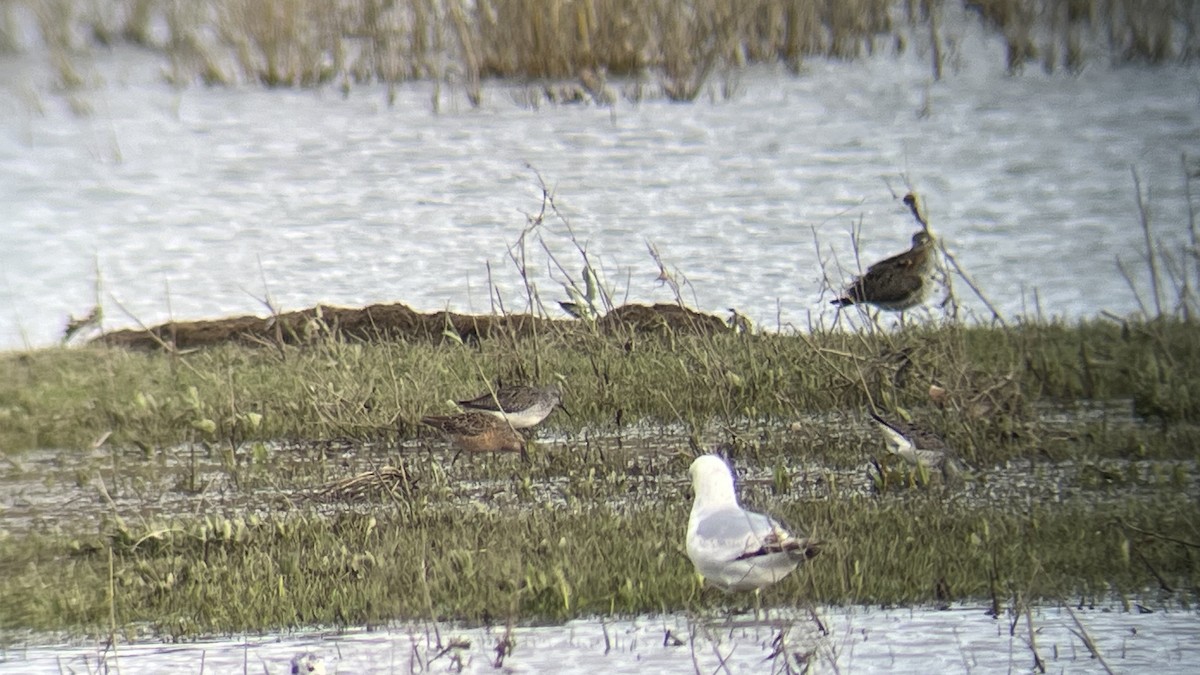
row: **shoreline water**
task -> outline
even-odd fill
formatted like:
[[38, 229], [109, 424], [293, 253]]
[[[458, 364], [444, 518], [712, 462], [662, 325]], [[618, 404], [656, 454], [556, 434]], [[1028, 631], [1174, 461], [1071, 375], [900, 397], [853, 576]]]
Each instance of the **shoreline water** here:
[[0, 672], [59, 673], [63, 668], [194, 671], [203, 663], [205, 672], [249, 672], [286, 673], [291, 658], [305, 652], [321, 655], [328, 672], [383, 673], [416, 672], [440, 665], [463, 672], [493, 672], [498, 662], [511, 672], [640, 672], [689, 673], [717, 668], [761, 670], [767, 662], [772, 672], [801, 672], [807, 664], [819, 671], [892, 672], [938, 664], [946, 672], [973, 672], [1033, 668], [1037, 658], [1047, 667], [1101, 673], [1107, 667], [1121, 671], [1148, 668], [1164, 673], [1191, 672], [1200, 661], [1200, 648], [1194, 639], [1197, 617], [1194, 610], [1123, 611], [1115, 607], [1085, 608], [1034, 606], [1017, 616], [990, 617], [984, 607], [959, 606], [944, 610], [925, 609], [816, 608], [824, 633], [807, 613], [772, 608], [772, 620], [755, 620], [752, 615], [702, 618], [683, 614], [630, 618], [582, 619], [551, 626], [467, 627], [455, 624], [406, 623], [384, 628], [301, 631], [241, 638], [197, 640], [174, 644], [124, 642], [115, 646], [11, 645], [0, 651]]

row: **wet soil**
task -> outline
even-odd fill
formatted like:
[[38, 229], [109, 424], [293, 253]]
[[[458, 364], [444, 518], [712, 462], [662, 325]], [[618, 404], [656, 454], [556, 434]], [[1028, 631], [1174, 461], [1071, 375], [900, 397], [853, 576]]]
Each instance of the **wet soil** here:
[[[378, 304], [360, 308], [348, 308], [323, 305], [264, 317], [247, 315], [213, 320], [175, 321], [141, 329], [127, 329], [108, 332], [92, 340], [106, 345], [149, 350], [169, 350], [192, 349], [232, 342], [268, 346], [282, 344], [301, 344], [330, 336], [366, 341], [379, 340], [443, 341], [455, 337], [469, 343], [496, 337], [524, 338], [552, 331], [569, 331], [589, 327], [588, 323], [573, 319], [551, 319], [528, 314], [476, 315], [447, 312], [421, 313], [403, 304]], [[616, 308], [595, 322], [595, 328], [602, 333], [655, 333], [664, 332], [707, 334], [732, 330], [722, 318], [677, 305], [665, 304], [646, 305], [630, 304]]]

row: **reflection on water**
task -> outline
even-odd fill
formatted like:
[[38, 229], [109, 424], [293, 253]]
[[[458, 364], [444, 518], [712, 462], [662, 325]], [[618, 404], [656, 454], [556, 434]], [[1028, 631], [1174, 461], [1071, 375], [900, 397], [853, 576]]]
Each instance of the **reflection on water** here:
[[673, 615], [611, 621], [577, 620], [559, 626], [470, 628], [449, 624], [406, 624], [385, 629], [275, 635], [173, 645], [145, 643], [106, 648], [102, 645], [14, 646], [0, 652], [0, 671], [33, 675], [68, 672], [287, 673], [292, 657], [304, 651], [322, 655], [328, 673], [506, 672], [705, 673], [806, 672], [883, 673], [906, 671], [998, 673], [1032, 671], [1037, 654], [1049, 672], [1130, 672], [1191, 673], [1200, 667], [1199, 617], [1192, 611], [1126, 611], [1116, 608], [1036, 608], [1026, 616], [991, 618], [982, 607], [957, 607], [949, 610], [909, 609], [820, 608], [816, 612], [819, 624], [804, 612], [781, 616], [779, 609], [760, 622], [749, 616], [703, 618]]
[[[93, 88], [79, 93], [95, 112], [81, 118], [45, 83], [53, 79], [40, 56], [0, 55], [0, 290], [0, 349], [53, 343], [70, 313], [83, 314], [95, 303], [98, 267], [108, 327], [266, 311], [266, 298], [285, 311], [324, 302], [349, 305], [402, 301], [424, 310], [491, 311], [494, 284], [508, 309], [524, 310], [525, 291], [507, 250], [542, 204], [533, 165], [556, 193], [556, 204], [622, 299], [671, 301], [645, 246], [653, 242], [668, 266], [685, 274], [684, 299], [707, 312], [736, 307], [767, 329], [833, 318], [822, 280], [840, 284], [855, 266], [849, 231], [861, 222], [864, 262], [905, 249], [914, 221], [888, 188], [903, 192], [905, 179], [926, 198], [933, 226], [994, 303], [1009, 315], [1039, 307], [1049, 315], [1093, 316], [1105, 309], [1127, 314], [1138, 306], [1113, 261], [1118, 254], [1143, 273], [1131, 166], [1151, 189], [1155, 230], [1175, 251], [1188, 234], [1180, 154], [1200, 155], [1200, 108], [1195, 99], [1196, 66], [1155, 68], [1091, 66], [1079, 75], [1004, 74], [1001, 41], [969, 22], [944, 28], [957, 66], [943, 81], [930, 83], [926, 53], [846, 63], [809, 62], [797, 78], [767, 68], [740, 73], [732, 100], [706, 97], [691, 105], [620, 101], [614, 111], [587, 106], [521, 107], [521, 85], [492, 83], [478, 111], [447, 86], [440, 115], [430, 111], [430, 84], [407, 84], [389, 108], [384, 89], [357, 88], [346, 98], [332, 92], [167, 87], [154, 58], [127, 48], [94, 54]], [[563, 275], [532, 239], [527, 263], [554, 317]], [[562, 221], [551, 218], [536, 230], [572, 276], [582, 264]]]

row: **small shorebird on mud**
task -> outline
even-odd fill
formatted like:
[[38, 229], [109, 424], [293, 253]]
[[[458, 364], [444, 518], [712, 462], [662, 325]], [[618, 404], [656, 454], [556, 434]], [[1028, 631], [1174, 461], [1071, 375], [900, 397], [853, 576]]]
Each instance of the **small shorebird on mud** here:
[[524, 454], [526, 439], [502, 418], [480, 412], [464, 412], [453, 415], [443, 416], [428, 416], [421, 419], [421, 423], [442, 431], [462, 450], [472, 453], [489, 452], [515, 452]]
[[964, 468], [947, 442], [937, 433], [911, 422], [900, 420], [888, 420], [872, 411], [871, 416], [884, 436], [888, 452], [899, 457], [911, 466], [931, 470], [940, 470], [945, 481], [958, 481], [962, 479]]
[[686, 537], [686, 551], [697, 572], [714, 585], [726, 591], [759, 590], [782, 579], [801, 563], [817, 555], [820, 545], [812, 539], [792, 534], [777, 521], [766, 515], [741, 509], [735, 492], [733, 475], [727, 463], [719, 456], [710, 454], [694, 459], [689, 471], [695, 495]]
[[527, 386], [504, 386], [485, 393], [473, 399], [458, 401], [458, 405], [466, 410], [484, 413], [506, 420], [509, 425], [516, 429], [533, 427], [544, 419], [556, 408], [566, 410], [562, 403], [562, 390], [557, 384], [543, 387]]
[[925, 301], [931, 293], [934, 283], [931, 277], [936, 270], [934, 237], [927, 231], [922, 229], [912, 236], [912, 246], [909, 250], [871, 265], [866, 272], [851, 283], [843, 296], [833, 300], [832, 304], [842, 307], [857, 304], [869, 304], [888, 311], [903, 311], [918, 305]]

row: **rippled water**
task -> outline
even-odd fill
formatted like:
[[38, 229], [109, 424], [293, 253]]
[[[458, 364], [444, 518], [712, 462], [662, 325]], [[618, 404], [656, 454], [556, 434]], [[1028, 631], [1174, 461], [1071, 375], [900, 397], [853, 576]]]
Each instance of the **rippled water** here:
[[[755, 621], [752, 617], [702, 618], [674, 615], [613, 621], [579, 620], [559, 626], [472, 628], [443, 624], [405, 625], [383, 630], [245, 638], [186, 644], [85, 645], [72, 644], [49, 647], [15, 647], [0, 652], [0, 672], [24, 673], [103, 672], [256, 673], [288, 673], [292, 657], [305, 651], [321, 655], [329, 673], [501, 672], [710, 673], [783, 673], [786, 661], [796, 673], [810, 663], [814, 672], [885, 673], [922, 670], [941, 673], [1034, 672], [1034, 648], [1049, 672], [1102, 673], [1107, 666], [1117, 672], [1193, 673], [1200, 665], [1200, 617], [1189, 611], [1121, 611], [1115, 608], [1089, 609], [1041, 608], [1015, 622], [1009, 615], [994, 620], [980, 607], [961, 607], [945, 611], [824, 608], [817, 610], [824, 632], [808, 617]], [[497, 665], [497, 648], [508, 639], [512, 648]], [[1099, 658], [1083, 641], [1086, 635]]]
[[[1004, 74], [1001, 43], [968, 22], [947, 29], [953, 65], [944, 81], [930, 82], [927, 55], [915, 51], [849, 63], [810, 62], [798, 78], [767, 68], [727, 76], [733, 98], [713, 94], [691, 105], [621, 99], [613, 110], [584, 105], [527, 107], [523, 85], [491, 84], [478, 111], [448, 87], [434, 113], [429, 83], [403, 87], [390, 108], [383, 89], [361, 87], [349, 93], [195, 88], [179, 91], [163, 84], [155, 57], [129, 50], [95, 54], [87, 91], [62, 96], [39, 55], [0, 55], [0, 140], [0, 348], [50, 344], [60, 335], [66, 316], [92, 307], [97, 267], [110, 328], [167, 320], [267, 312], [259, 300], [269, 295], [281, 310], [324, 302], [352, 305], [400, 301], [425, 310], [490, 311], [489, 280], [510, 309], [525, 309], [524, 292], [508, 251], [542, 202], [532, 164], [555, 191], [558, 206], [622, 300], [672, 300], [645, 245], [656, 245], [666, 264], [686, 275], [685, 300], [710, 312], [735, 306], [768, 328], [832, 316], [820, 289], [826, 272], [839, 284], [854, 264], [849, 231], [861, 221], [863, 257], [869, 261], [906, 248], [914, 223], [887, 187], [903, 193], [904, 176], [926, 198], [933, 227], [1004, 313], [1033, 312], [1033, 290], [1048, 315], [1086, 316], [1137, 309], [1113, 261], [1120, 254], [1143, 274], [1131, 167], [1150, 189], [1156, 232], [1171, 243], [1187, 235], [1181, 152], [1200, 157], [1200, 71], [1194, 67], [1118, 68], [1096, 63], [1080, 75]], [[531, 276], [547, 303], [564, 298], [561, 276], [538, 243], [527, 246]], [[536, 232], [576, 278], [582, 264], [561, 220], [550, 219]]]

